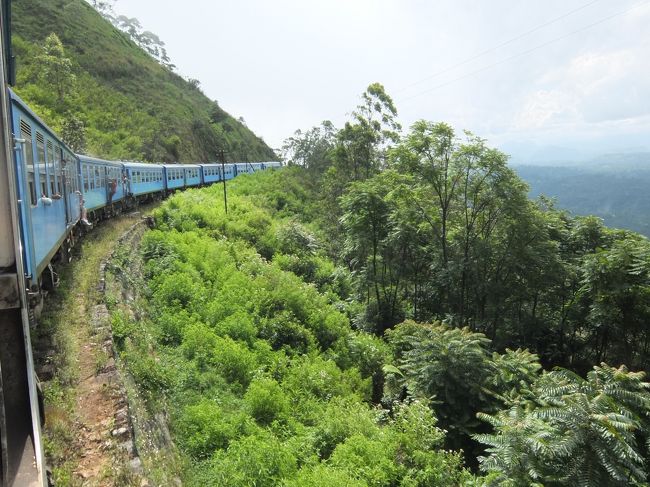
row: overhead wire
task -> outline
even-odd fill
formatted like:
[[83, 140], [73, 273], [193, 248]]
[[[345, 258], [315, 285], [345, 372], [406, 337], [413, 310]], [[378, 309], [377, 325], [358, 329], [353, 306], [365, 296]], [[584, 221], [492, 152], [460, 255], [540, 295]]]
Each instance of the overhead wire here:
[[470, 57], [456, 63], [421, 79], [405, 86], [395, 92], [397, 94], [405, 91], [412, 87], [440, 76], [482, 57], [485, 55], [495, 51], [544, 28], [557, 22], [600, 1], [601, 0], [594, 0], [585, 4], [526, 31], [499, 44], [482, 51]]
[[614, 18], [622, 15], [649, 3], [650, 0], [646, 0], [631, 7], [613, 14], [563, 35], [550, 40], [526, 50], [520, 52], [496, 62], [490, 64], [443, 83], [437, 85], [422, 91], [414, 95], [398, 100], [401, 103], [417, 98], [426, 94], [454, 83], [473, 76], [489, 69], [530, 53], [554, 43], [572, 36], [601, 24]]

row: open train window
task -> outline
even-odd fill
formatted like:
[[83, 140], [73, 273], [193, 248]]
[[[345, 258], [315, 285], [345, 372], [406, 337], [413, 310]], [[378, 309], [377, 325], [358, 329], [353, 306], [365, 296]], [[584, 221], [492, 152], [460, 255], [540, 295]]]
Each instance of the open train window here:
[[88, 166], [84, 164], [81, 169], [82, 169], [83, 188], [84, 192], [88, 192], [89, 190], [88, 168]]
[[50, 185], [48, 180], [51, 176], [48, 174], [46, 165], [44, 136], [40, 132], [36, 131], [37, 162], [39, 170], [39, 174], [40, 190], [42, 195], [49, 195], [49, 187]]
[[23, 150], [23, 157], [27, 172], [27, 183], [29, 194], [30, 202], [32, 206], [36, 206], [37, 202], [36, 185], [33, 155], [32, 134], [31, 127], [27, 121], [20, 119], [20, 138], [24, 139]]
[[54, 195], [60, 193], [57, 189], [57, 182], [59, 177], [57, 173], [57, 168], [55, 163], [54, 152], [54, 148], [53, 144], [51, 140], [47, 140], [46, 149], [47, 147], [47, 173], [48, 171], [50, 185], [49, 186], [50, 191], [50, 195]]
[[56, 187], [55, 189], [57, 194], [63, 194], [62, 168], [61, 163], [61, 152], [58, 147], [54, 148], [53, 146], [52, 154], [53, 152], [54, 169], [56, 181]]

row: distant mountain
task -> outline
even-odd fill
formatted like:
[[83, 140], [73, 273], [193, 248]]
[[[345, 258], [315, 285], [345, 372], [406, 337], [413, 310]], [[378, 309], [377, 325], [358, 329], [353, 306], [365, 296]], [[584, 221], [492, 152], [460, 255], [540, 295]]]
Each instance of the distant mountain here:
[[558, 206], [569, 210], [575, 214], [600, 216], [609, 227], [630, 229], [650, 237], [650, 153], [632, 153], [628, 154], [610, 154], [583, 161], [571, 161], [561, 165], [548, 166], [534, 165], [512, 165], [518, 173], [530, 186], [530, 197], [536, 197], [542, 194], [556, 199]]
[[[86, 149], [89, 154], [109, 158], [188, 162], [214, 160], [220, 148], [226, 149], [231, 159], [268, 160], [276, 157], [264, 141], [202, 93], [197, 80], [189, 82], [160, 64], [83, 0], [17, 0], [12, 2], [13, 46], [17, 61], [17, 92], [58, 134], [81, 120], [86, 130]], [[56, 96], [56, 79], [48, 73], [44, 53], [45, 39], [54, 32], [63, 44], [65, 58], [70, 60], [74, 83], [63, 83], [65, 89], [74, 84], [63, 103]], [[218, 63], [218, 51], [210, 62]]]

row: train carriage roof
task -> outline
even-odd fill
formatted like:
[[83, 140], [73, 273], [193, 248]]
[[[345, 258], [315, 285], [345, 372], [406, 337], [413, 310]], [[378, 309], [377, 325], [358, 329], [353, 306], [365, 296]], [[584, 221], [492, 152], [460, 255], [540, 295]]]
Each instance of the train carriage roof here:
[[118, 167], [122, 167], [124, 163], [121, 161], [110, 161], [92, 157], [84, 155], [76, 154], [81, 162], [86, 162], [96, 164], [115, 166]]
[[151, 169], [162, 170], [163, 166], [163, 165], [159, 164], [135, 162], [123, 161], [122, 163], [125, 167], [129, 168], [144, 169]]

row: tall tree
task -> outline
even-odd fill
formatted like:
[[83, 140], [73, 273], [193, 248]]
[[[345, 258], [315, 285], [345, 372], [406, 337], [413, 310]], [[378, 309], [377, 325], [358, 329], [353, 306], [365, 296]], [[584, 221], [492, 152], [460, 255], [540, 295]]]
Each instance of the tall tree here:
[[47, 84], [52, 87], [57, 97], [57, 104], [59, 109], [63, 111], [69, 96], [75, 93], [75, 85], [76, 77], [73, 71], [72, 62], [65, 54], [64, 48], [62, 42], [55, 33], [51, 33], [45, 40], [39, 60], [42, 67], [41, 76], [43, 81]]
[[362, 101], [352, 113], [352, 121], [346, 123], [344, 127], [339, 133], [336, 153], [336, 161], [341, 171], [339, 175], [348, 180], [357, 180], [370, 177], [385, 165], [386, 151], [389, 145], [397, 142], [400, 125], [397, 121], [397, 111], [391, 98], [380, 83], [372, 83], [362, 95]]

